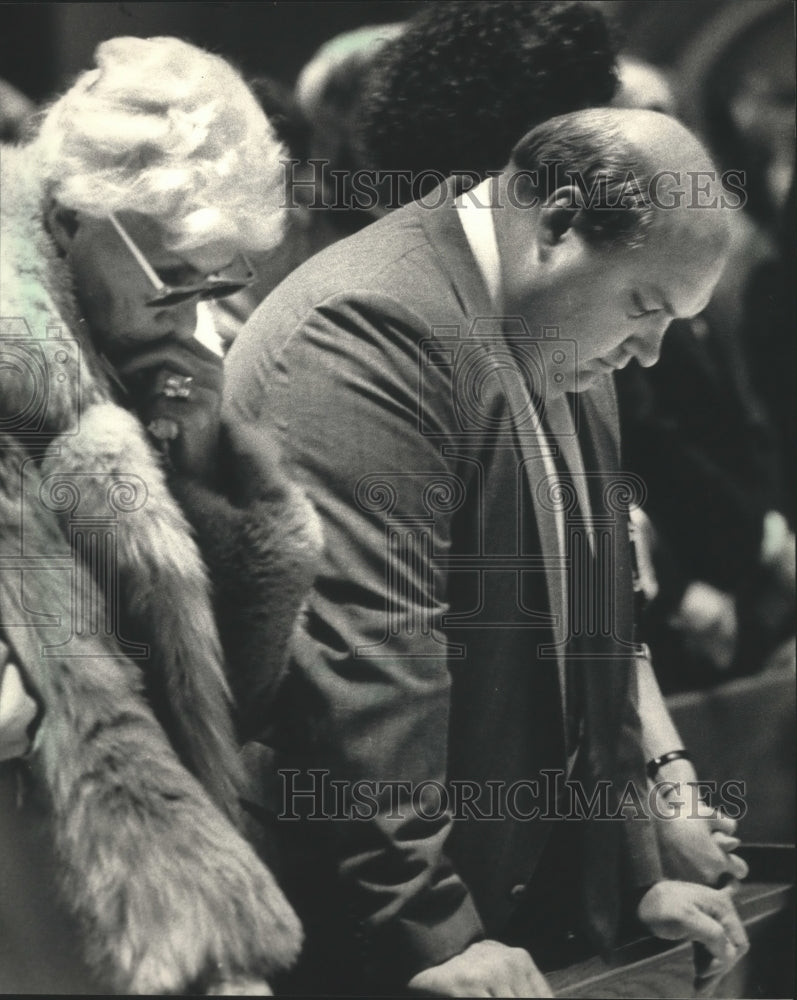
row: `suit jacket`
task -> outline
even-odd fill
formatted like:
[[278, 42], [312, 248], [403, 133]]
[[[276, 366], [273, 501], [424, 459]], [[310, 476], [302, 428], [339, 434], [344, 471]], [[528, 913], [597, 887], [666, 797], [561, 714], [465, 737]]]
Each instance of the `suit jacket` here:
[[[275, 426], [324, 523], [326, 550], [304, 624], [294, 638], [292, 666], [275, 714], [272, 737], [282, 767], [279, 829], [288, 848], [287, 886], [309, 932], [357, 942], [351, 952], [363, 969], [394, 985], [452, 956], [483, 934], [499, 938], [533, 873], [557, 806], [545, 792], [545, 771], [567, 766], [559, 675], [563, 645], [561, 556], [537, 430], [530, 426], [519, 365], [539, 378], [539, 345], [513, 323], [499, 325], [457, 217], [450, 185], [434, 211], [414, 203], [311, 259], [283, 282], [253, 315], [228, 356], [226, 405], [234, 414]], [[587, 726], [578, 766], [588, 795], [603, 781], [614, 795], [630, 781], [645, 786], [628, 657], [631, 589], [626, 541], [617, 536], [611, 558], [613, 627], [604, 635], [578, 639], [585, 669]], [[584, 838], [585, 906], [596, 944], [610, 941], [617, 918], [621, 852], [631, 882], [642, 887], [659, 878], [658, 857], [648, 822], [591, 822]], [[579, 402], [595, 502], [607, 492], [601, 476], [618, 468], [617, 418], [609, 380]], [[378, 781], [407, 782], [403, 788], [373, 786]], [[340, 800], [328, 781], [342, 781]]]

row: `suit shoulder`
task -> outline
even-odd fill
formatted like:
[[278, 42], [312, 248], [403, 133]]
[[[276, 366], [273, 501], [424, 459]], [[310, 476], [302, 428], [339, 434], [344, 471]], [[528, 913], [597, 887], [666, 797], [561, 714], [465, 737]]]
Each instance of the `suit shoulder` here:
[[444, 278], [435, 263], [436, 253], [429, 241], [416, 213], [401, 210], [326, 248], [307, 260], [294, 271], [262, 302], [257, 312], [271, 321], [284, 312], [299, 317], [324, 303], [344, 297], [354, 300], [368, 300], [378, 297], [386, 301], [393, 298], [397, 303], [419, 301], [425, 287], [434, 288], [437, 295]]
[[327, 364], [342, 365], [344, 355], [351, 359], [369, 357], [383, 370], [389, 353], [403, 371], [410, 357], [417, 358], [418, 343], [431, 335], [434, 326], [463, 323], [462, 307], [441, 254], [440, 242], [430, 239], [422, 208], [412, 204], [316, 254], [288, 276], [258, 307], [237, 337], [226, 359], [226, 395], [250, 399], [252, 411], [262, 411], [266, 395], [271, 400], [278, 391], [288, 394], [292, 374], [307, 363], [316, 366], [323, 354]]

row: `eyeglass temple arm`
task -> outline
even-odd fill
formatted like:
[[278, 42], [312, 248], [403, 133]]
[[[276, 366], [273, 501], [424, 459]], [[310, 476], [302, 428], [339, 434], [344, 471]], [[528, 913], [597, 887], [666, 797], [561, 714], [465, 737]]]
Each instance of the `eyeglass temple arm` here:
[[111, 211], [108, 216], [118, 234], [135, 258], [137, 262], [157, 291], [163, 291], [167, 287], [157, 274], [141, 251], [121, 224]]

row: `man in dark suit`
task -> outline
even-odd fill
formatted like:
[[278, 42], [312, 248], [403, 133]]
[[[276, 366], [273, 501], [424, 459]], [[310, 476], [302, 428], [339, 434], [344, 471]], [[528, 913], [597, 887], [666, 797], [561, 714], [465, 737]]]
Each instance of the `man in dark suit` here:
[[[702, 310], [720, 273], [725, 247], [723, 212], [675, 207], [688, 171], [711, 169], [705, 153], [688, 132], [664, 115], [600, 110], [562, 116], [534, 130], [519, 143], [505, 173], [462, 195], [450, 184], [317, 256], [291, 275], [255, 313], [228, 356], [227, 407], [238, 417], [275, 425], [323, 520], [327, 553], [293, 650], [292, 672], [261, 735], [275, 748], [285, 885], [307, 928], [305, 991], [410, 989], [448, 995], [547, 996], [549, 988], [535, 964], [573, 928], [605, 950], [626, 908], [662, 936], [701, 939], [723, 966], [745, 949], [744, 933], [726, 892], [662, 879], [654, 835], [644, 811], [645, 777], [634, 694], [630, 567], [624, 509], [638, 484], [621, 476], [611, 371], [633, 357], [652, 365], [669, 319]], [[555, 885], [541, 876], [563, 864]]]

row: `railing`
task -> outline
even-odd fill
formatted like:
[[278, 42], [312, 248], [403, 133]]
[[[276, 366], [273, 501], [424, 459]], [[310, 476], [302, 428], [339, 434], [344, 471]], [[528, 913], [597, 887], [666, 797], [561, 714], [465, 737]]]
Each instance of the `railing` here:
[[749, 845], [739, 851], [750, 864], [750, 877], [740, 888], [735, 902], [751, 942], [750, 951], [726, 976], [700, 980], [696, 978], [693, 946], [688, 943], [673, 945], [651, 938], [630, 942], [615, 950], [608, 963], [596, 957], [548, 974], [548, 979], [557, 997], [594, 998], [678, 998], [711, 997], [729, 1000], [757, 997], [790, 997], [794, 976], [794, 847], [779, 845]]

